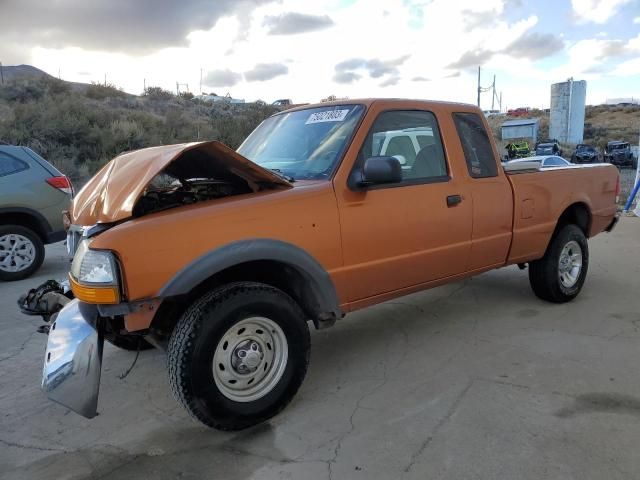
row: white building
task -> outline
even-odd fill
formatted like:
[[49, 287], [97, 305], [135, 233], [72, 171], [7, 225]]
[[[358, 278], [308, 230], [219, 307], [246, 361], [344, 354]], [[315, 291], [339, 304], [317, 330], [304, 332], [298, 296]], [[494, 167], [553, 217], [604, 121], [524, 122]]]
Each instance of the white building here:
[[585, 113], [586, 91], [586, 81], [575, 81], [571, 77], [568, 81], [554, 84], [551, 85], [551, 98], [549, 132], [549, 137], [563, 143], [578, 144], [583, 142]]

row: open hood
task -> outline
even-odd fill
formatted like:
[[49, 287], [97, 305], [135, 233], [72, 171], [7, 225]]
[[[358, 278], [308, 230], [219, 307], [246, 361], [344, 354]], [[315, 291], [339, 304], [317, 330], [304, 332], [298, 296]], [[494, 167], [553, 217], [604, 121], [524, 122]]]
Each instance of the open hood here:
[[259, 166], [218, 141], [209, 141], [153, 147], [122, 154], [110, 161], [78, 192], [73, 201], [70, 213], [72, 224], [87, 226], [102, 223], [112, 223], [131, 217], [135, 206], [154, 178], [163, 172], [178, 178], [220, 178], [242, 183], [248, 190], [255, 192], [266, 189], [283, 188], [291, 188], [293, 184], [271, 171]]

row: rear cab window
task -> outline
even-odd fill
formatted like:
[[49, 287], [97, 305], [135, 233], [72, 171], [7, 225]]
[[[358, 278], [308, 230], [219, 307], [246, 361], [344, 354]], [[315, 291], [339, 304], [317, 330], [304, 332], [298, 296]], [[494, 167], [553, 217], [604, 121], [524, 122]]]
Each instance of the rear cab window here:
[[28, 169], [29, 168], [28, 164], [11, 155], [4, 152], [0, 151], [0, 177], [5, 177]]
[[469, 174], [473, 178], [485, 178], [498, 176], [497, 163], [489, 137], [484, 125], [480, 116], [474, 113], [453, 113], [454, 121], [462, 146]]

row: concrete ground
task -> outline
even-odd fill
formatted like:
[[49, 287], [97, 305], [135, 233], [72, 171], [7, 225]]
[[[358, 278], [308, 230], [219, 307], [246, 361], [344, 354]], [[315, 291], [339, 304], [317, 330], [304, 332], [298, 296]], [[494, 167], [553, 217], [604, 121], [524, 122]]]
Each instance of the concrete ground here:
[[26, 281], [0, 285], [0, 478], [5, 479], [233, 479], [569, 479], [640, 479], [640, 219], [625, 217], [613, 235], [603, 234], [591, 241], [591, 262], [586, 286], [577, 300], [564, 306], [540, 302], [530, 291], [526, 273], [512, 267], [358, 312], [338, 323], [335, 328], [312, 334], [312, 359], [307, 379], [292, 404], [272, 421], [241, 433], [224, 433], [206, 429], [191, 421], [170, 395], [162, 352], [143, 352], [131, 374], [123, 380], [117, 377], [130, 366], [135, 355], [106, 345], [98, 417], [90, 421], [46, 400], [38, 388], [46, 336], [34, 332], [40, 321], [19, 315], [14, 300], [22, 291], [46, 278], [62, 276], [66, 267], [61, 244], [48, 248], [48, 258], [38, 276]]

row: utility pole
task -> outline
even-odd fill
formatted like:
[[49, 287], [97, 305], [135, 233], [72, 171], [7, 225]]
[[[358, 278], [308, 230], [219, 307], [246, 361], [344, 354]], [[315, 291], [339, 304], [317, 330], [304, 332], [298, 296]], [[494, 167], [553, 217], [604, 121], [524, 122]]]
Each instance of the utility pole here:
[[106, 88], [107, 84], [107, 79], [106, 81], [107, 76], [105, 72], [104, 77], [104, 85]]
[[146, 93], [146, 78], [143, 78], [143, 94]]
[[477, 106], [480, 107], [481, 85], [481, 68], [482, 67], [478, 66], [478, 74], [477, 93]]
[[203, 70], [204, 69], [200, 68], [200, 77], [199, 90], [201, 96], [202, 94], [202, 78]]
[[0, 80], [1, 84], [4, 84], [3, 67], [2, 62], [0, 62]]
[[491, 109], [492, 111], [494, 110], [494, 106], [496, 94], [495, 87], [496, 77], [495, 73], [493, 77], [493, 82], [492, 86], [493, 90], [492, 95], [492, 104]]

